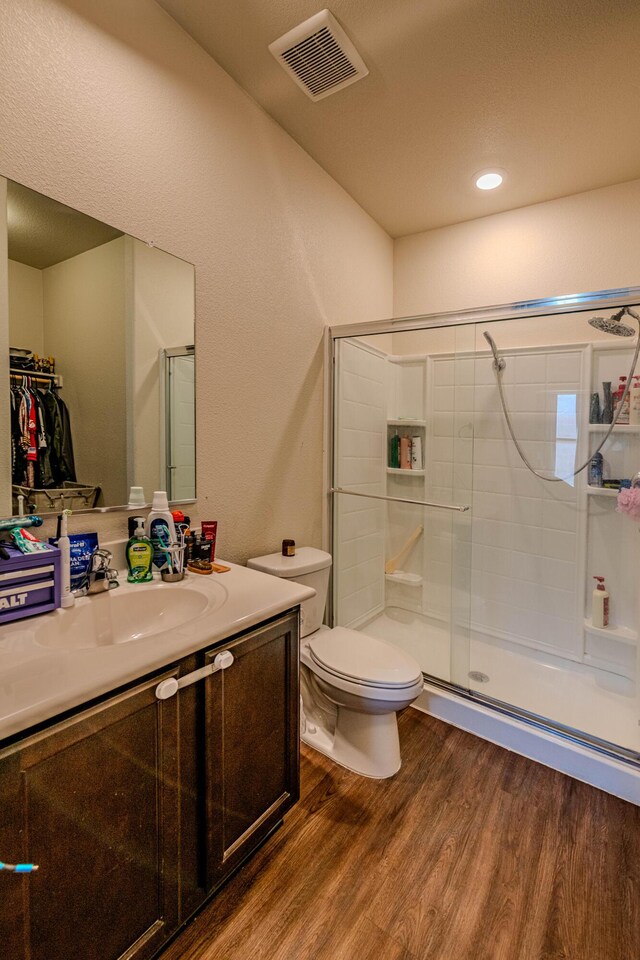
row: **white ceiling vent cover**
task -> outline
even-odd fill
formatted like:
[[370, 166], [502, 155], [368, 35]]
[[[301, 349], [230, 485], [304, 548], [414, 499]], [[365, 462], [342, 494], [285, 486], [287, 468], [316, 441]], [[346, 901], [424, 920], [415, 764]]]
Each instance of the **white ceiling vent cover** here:
[[329, 11], [325, 9], [296, 27], [268, 46], [269, 50], [300, 88], [314, 101], [320, 100], [366, 76], [369, 71], [344, 31]]

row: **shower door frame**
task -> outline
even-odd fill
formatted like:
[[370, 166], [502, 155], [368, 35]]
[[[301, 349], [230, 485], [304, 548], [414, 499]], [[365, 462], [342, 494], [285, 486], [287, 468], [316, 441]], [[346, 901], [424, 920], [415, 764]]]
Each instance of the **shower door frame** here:
[[[326, 549], [334, 556], [334, 497], [340, 494], [334, 486], [336, 355], [336, 341], [349, 338], [504, 320], [543, 317], [555, 314], [578, 313], [594, 309], [615, 310], [631, 303], [640, 303], [640, 285], [578, 294], [522, 301], [479, 308], [332, 326], [325, 330], [325, 389], [323, 542]], [[460, 698], [478, 703], [495, 712], [631, 765], [640, 770], [640, 754], [636, 751], [606, 741], [582, 731], [574, 729], [472, 690], [424, 673], [425, 681]], [[330, 626], [334, 621], [334, 589], [332, 568], [328, 594], [327, 615]]]

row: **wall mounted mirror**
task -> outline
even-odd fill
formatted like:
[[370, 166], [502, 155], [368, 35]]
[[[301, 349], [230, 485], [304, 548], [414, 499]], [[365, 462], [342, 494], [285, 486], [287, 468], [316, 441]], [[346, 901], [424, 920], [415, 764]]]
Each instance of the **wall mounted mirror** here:
[[195, 283], [194, 266], [23, 186], [7, 180], [8, 316], [2, 319], [1, 341], [9, 344], [9, 389], [6, 401], [12, 441], [4, 444], [3, 457], [10, 458], [11, 491], [1, 490], [3, 502], [16, 512], [23, 496], [25, 512], [52, 513], [67, 507], [76, 510], [126, 505], [131, 485], [142, 486], [147, 502], [155, 489], [167, 489], [171, 501], [195, 500], [195, 363], [194, 340]]

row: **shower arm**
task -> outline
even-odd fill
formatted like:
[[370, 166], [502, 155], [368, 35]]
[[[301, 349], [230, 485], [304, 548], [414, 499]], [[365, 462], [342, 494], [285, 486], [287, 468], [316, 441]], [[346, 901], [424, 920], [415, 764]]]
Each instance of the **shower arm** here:
[[593, 457], [599, 453], [611, 435], [616, 425], [631, 387], [631, 383], [636, 367], [640, 353], [640, 316], [626, 305], [614, 316], [618, 321], [626, 312], [638, 322], [639, 330], [636, 346], [630, 370], [621, 399], [617, 407], [616, 413], [602, 440], [595, 450], [591, 452], [583, 464], [566, 477], [549, 477], [537, 471], [530, 462], [522, 449], [514, 431], [504, 395], [502, 380], [502, 374], [506, 366], [506, 361], [498, 355], [496, 343], [486, 330], [483, 334], [491, 349], [494, 359], [493, 368], [495, 372], [502, 408], [510, 435], [518, 454], [525, 465], [533, 475], [546, 482], [565, 482], [581, 473], [590, 463]]

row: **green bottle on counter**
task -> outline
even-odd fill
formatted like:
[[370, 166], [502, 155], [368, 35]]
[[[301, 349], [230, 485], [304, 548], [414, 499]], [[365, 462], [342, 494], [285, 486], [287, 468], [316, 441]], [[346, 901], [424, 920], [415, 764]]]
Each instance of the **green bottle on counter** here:
[[153, 547], [151, 542], [145, 535], [143, 527], [138, 525], [135, 530], [134, 534], [128, 542], [126, 548], [126, 558], [128, 569], [128, 582], [135, 583], [142, 583], [152, 581], [153, 577], [152, 569], [153, 553]]

